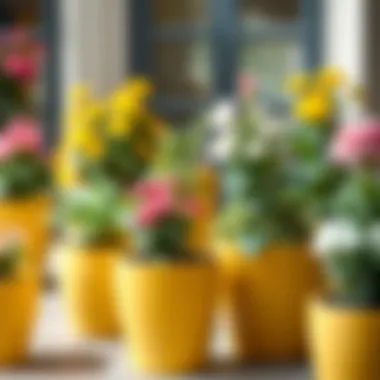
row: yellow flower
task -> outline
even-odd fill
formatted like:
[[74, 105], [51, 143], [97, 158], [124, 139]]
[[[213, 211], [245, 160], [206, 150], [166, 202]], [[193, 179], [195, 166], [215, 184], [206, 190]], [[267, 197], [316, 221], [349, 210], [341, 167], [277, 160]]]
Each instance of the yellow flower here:
[[86, 140], [89, 133], [89, 128], [84, 125], [77, 125], [76, 127], [69, 131], [64, 142], [67, 147], [75, 149], [82, 146], [82, 145]]
[[104, 107], [99, 103], [93, 102], [89, 104], [88, 105], [84, 110], [85, 114], [85, 118], [86, 117], [88, 122], [90, 123], [98, 121], [103, 115], [104, 109]]
[[288, 78], [285, 84], [285, 87], [288, 92], [297, 95], [299, 95], [307, 91], [307, 90], [310, 85], [311, 79], [307, 74], [303, 73], [299, 73], [293, 75]]
[[110, 115], [108, 127], [109, 133], [109, 134], [114, 137], [121, 137], [127, 135], [131, 130], [132, 124], [130, 118], [126, 117], [126, 115], [120, 112], [114, 112]]
[[127, 91], [121, 89], [115, 92], [111, 97], [109, 102], [110, 104], [110, 112], [116, 112], [136, 115], [143, 112], [143, 109], [141, 104], [132, 94]]
[[152, 95], [153, 91], [153, 87], [151, 83], [147, 78], [143, 77], [135, 77], [126, 84], [126, 88], [132, 93], [133, 97], [137, 98], [138, 100], [143, 101], [150, 97]]
[[88, 85], [83, 83], [72, 86], [73, 87], [69, 90], [68, 99], [69, 109], [77, 109], [82, 107], [86, 105], [90, 102], [92, 101], [93, 97], [92, 93]]
[[84, 141], [82, 141], [81, 148], [83, 152], [88, 158], [93, 159], [98, 159], [104, 154], [105, 148], [104, 150], [104, 145], [100, 138], [96, 135], [92, 133], [89, 133]]
[[322, 86], [320, 87], [332, 90], [330, 89], [335, 89], [344, 83], [345, 79], [345, 75], [344, 75], [343, 71], [335, 67], [325, 67], [327, 68], [322, 68], [317, 74], [317, 85]]
[[331, 98], [322, 93], [312, 93], [307, 95], [302, 98], [296, 103], [294, 112], [296, 117], [302, 121], [311, 122], [323, 122], [328, 120], [332, 115], [333, 108], [333, 104]]
[[70, 155], [67, 149], [63, 146], [60, 146], [56, 152], [53, 157], [53, 162], [56, 184], [62, 187], [67, 188], [76, 184], [79, 182], [79, 175], [76, 167], [72, 159], [70, 159]]
[[64, 188], [68, 188], [72, 187], [76, 185], [80, 182], [80, 178], [77, 172], [73, 166], [66, 164], [61, 166], [59, 172], [58, 170], [58, 174], [57, 181], [58, 185]]

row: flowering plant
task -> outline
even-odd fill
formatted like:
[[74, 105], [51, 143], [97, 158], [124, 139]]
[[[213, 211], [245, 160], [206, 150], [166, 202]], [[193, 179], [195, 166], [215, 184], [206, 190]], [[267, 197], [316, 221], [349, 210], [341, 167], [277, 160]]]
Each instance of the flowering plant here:
[[380, 178], [379, 174], [380, 138], [379, 121], [370, 120], [347, 126], [339, 131], [332, 143], [331, 154], [338, 164], [342, 165], [350, 171], [347, 177], [331, 200], [329, 220], [321, 225], [315, 236], [315, 250], [320, 253], [332, 285], [333, 298], [343, 302], [363, 306], [380, 306]]
[[181, 187], [179, 183], [169, 179], [149, 179], [137, 184], [134, 192], [135, 198], [132, 209], [130, 222], [131, 228], [134, 232], [135, 242], [135, 249], [141, 257], [155, 259], [169, 259], [173, 260], [187, 258], [191, 257], [190, 246], [190, 237], [191, 221], [197, 208], [195, 199]]
[[328, 153], [329, 142], [338, 124], [341, 94], [343, 90], [344, 76], [342, 72], [334, 68], [324, 68], [315, 72], [300, 74], [290, 78], [288, 84], [289, 89], [294, 96], [294, 110], [295, 122], [291, 132], [291, 146], [293, 159], [292, 174], [299, 187], [300, 194], [305, 198], [307, 216], [310, 224], [314, 224], [316, 219], [318, 219], [327, 212], [324, 200], [339, 186], [343, 173], [331, 160]]
[[148, 111], [148, 103], [152, 90], [148, 80], [141, 78], [136, 78], [123, 85], [112, 94], [103, 104], [94, 100], [88, 90], [82, 87], [76, 89], [73, 95], [72, 104], [68, 112], [66, 133], [63, 138], [58, 157], [59, 182], [64, 186], [100, 178], [104, 178], [124, 186], [133, 184], [147, 169], [152, 159], [162, 131], [162, 123]]
[[42, 156], [43, 146], [43, 138], [40, 125], [32, 114], [33, 107], [31, 90], [36, 80], [41, 59], [41, 47], [25, 30], [14, 30], [3, 33], [0, 37], [0, 197], [22, 197], [37, 193], [46, 187], [48, 182], [47, 166]]
[[37, 121], [31, 117], [19, 115], [11, 118], [0, 133], [0, 197], [19, 197], [28, 196], [39, 192], [47, 187], [49, 181], [48, 176], [48, 168], [43, 156], [43, 139], [41, 129]]
[[225, 202], [218, 223], [217, 228], [219, 235], [231, 239], [238, 244], [243, 252], [250, 253], [257, 253], [269, 246], [275, 244], [300, 242], [306, 239], [305, 223], [302, 218], [302, 206], [300, 197], [289, 173], [290, 162], [286, 136], [283, 130], [268, 128], [266, 123], [262, 122], [258, 112], [252, 113], [250, 104], [245, 100], [238, 107], [235, 111], [235, 130], [229, 159], [226, 164], [222, 181]]
[[2, 33], [0, 37], [0, 128], [4, 126], [8, 119], [15, 114], [22, 113], [28, 113], [33, 109], [32, 100], [32, 89], [38, 74], [39, 68], [41, 63], [42, 53], [41, 45], [25, 30], [17, 29], [19, 30], [10, 30]]
[[59, 196], [56, 216], [57, 226], [64, 239], [72, 244], [82, 246], [86, 246], [102, 244], [116, 244], [121, 243], [123, 235], [125, 220], [124, 196], [115, 187], [108, 183], [97, 183], [90, 186], [82, 186], [69, 189], [64, 192]]

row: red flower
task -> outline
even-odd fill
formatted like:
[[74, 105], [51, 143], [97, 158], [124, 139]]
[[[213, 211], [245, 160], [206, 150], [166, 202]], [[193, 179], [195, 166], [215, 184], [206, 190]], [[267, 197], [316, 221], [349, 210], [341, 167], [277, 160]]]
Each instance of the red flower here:
[[354, 165], [360, 163], [364, 163], [368, 162], [373, 163], [380, 163], [380, 120], [373, 119], [363, 121], [356, 124], [346, 126], [339, 131], [333, 141], [331, 147], [331, 155], [333, 160], [339, 164], [348, 165]]
[[24, 81], [31, 81], [36, 77], [37, 73], [37, 67], [35, 59], [33, 57], [22, 54], [12, 53], [5, 57], [2, 63], [2, 67], [4, 72], [8, 75], [17, 79]]

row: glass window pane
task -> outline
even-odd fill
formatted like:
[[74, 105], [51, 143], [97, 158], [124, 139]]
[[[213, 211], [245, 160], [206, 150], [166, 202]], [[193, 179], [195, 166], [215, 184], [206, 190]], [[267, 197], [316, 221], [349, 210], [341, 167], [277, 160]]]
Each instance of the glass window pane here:
[[195, 21], [196, 23], [205, 21], [207, 14], [207, 1], [205, 0], [154, 0], [153, 3], [154, 20], [156, 26], [161, 26], [169, 24], [178, 24], [182, 23], [187, 24]]
[[196, 41], [192, 42], [156, 43], [154, 51], [154, 79], [159, 92], [164, 93], [177, 93], [181, 95], [190, 95], [194, 96], [207, 94], [210, 87], [210, 67], [209, 46], [207, 42], [203, 41]]
[[256, 22], [290, 21], [296, 21], [299, 14], [299, 0], [280, 0], [282, 1], [274, 0], [239, 0], [239, 11], [244, 25], [250, 25]]
[[242, 47], [239, 63], [239, 69], [250, 73], [258, 80], [260, 100], [264, 105], [271, 108], [282, 107], [281, 96], [284, 92], [284, 83], [287, 76], [301, 66], [301, 55], [300, 46], [297, 41], [279, 40], [272, 40], [245, 44]]

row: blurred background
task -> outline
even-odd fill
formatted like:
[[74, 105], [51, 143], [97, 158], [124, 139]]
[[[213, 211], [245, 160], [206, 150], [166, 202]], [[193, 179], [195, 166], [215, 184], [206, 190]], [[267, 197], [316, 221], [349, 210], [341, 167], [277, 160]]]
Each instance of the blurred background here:
[[193, 116], [215, 98], [232, 96], [239, 72], [250, 72], [259, 83], [261, 104], [273, 115], [281, 115], [287, 110], [285, 97], [282, 98], [284, 77], [300, 68], [311, 68], [323, 65], [332, 65], [342, 68], [353, 82], [363, 85], [367, 90], [367, 102], [371, 111], [376, 112], [380, 104], [377, 67], [379, 53], [376, 47], [378, 4], [375, 0], [251, 0], [109, 0], [0, 0], [0, 22], [3, 27], [18, 25], [27, 26], [31, 31], [39, 34], [44, 41], [48, 54], [43, 81], [46, 131], [50, 144], [55, 141], [59, 133], [59, 123], [68, 87], [75, 83], [89, 81], [99, 95], [104, 95], [128, 75], [143, 74], [151, 77], [157, 88], [155, 107], [161, 114], [174, 121]]
[[[44, 132], [48, 146], [52, 149], [59, 138], [68, 92], [72, 85], [83, 82], [91, 84], [97, 96], [105, 96], [126, 78], [141, 74], [150, 78], [156, 88], [153, 106], [156, 112], [174, 125], [178, 125], [194, 117], [218, 100], [235, 96], [237, 78], [246, 73], [254, 77], [260, 89], [258, 101], [271, 118], [286, 118], [290, 107], [284, 91], [285, 78], [301, 69], [311, 69], [326, 65], [341, 68], [351, 80], [365, 89], [366, 104], [370, 113], [377, 114], [380, 108], [380, 50], [378, 46], [380, 5], [379, 0], [122, 0], [0, 0], [0, 28], [5, 29], [16, 27], [26, 28], [44, 42], [46, 57], [38, 91], [44, 122]], [[50, 340], [61, 342], [67, 334], [61, 328], [62, 317], [56, 298], [44, 305], [45, 311], [38, 334], [40, 351], [50, 350], [51, 358], [38, 360], [30, 372], [40, 379], [41, 373], [49, 377], [68, 370], [81, 378], [93, 368], [98, 375], [100, 352], [105, 351], [110, 358], [114, 349], [106, 346], [99, 349], [92, 345], [77, 347], [55, 353]], [[307, 379], [307, 370], [290, 368], [288, 372], [276, 371], [261, 375], [263, 379]], [[117, 379], [118, 363], [107, 375], [96, 378]], [[249, 378], [253, 373], [246, 374], [239, 374], [224, 378]], [[349, 118], [358, 110], [349, 108], [343, 111]], [[13, 379], [17, 375], [12, 373], [0, 378]], [[217, 372], [210, 378], [223, 378]], [[19, 378], [30, 378], [28, 371]], [[90, 373], [87, 378], [95, 379]]]

